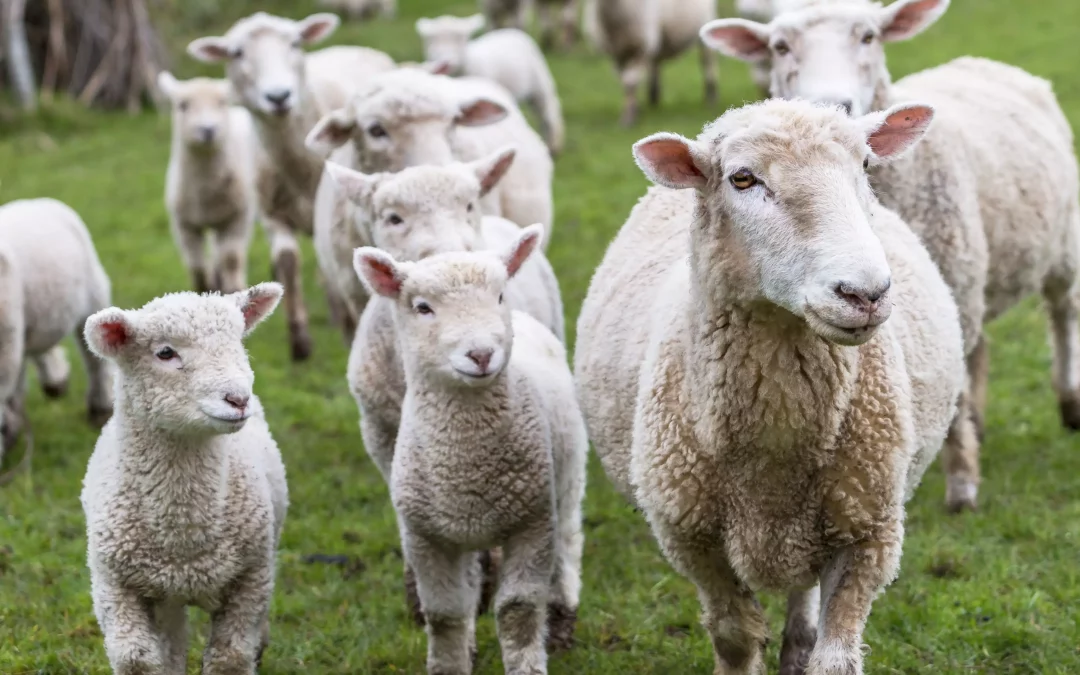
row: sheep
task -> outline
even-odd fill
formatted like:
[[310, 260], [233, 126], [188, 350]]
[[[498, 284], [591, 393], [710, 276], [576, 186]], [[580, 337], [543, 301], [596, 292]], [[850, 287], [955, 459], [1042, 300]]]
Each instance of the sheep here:
[[495, 28], [510, 28], [525, 29], [526, 17], [529, 7], [529, 0], [479, 0], [479, 6], [489, 25]]
[[564, 142], [564, 124], [556, 85], [543, 54], [532, 38], [522, 30], [510, 28], [494, 30], [472, 40], [470, 36], [483, 28], [485, 21], [483, 15], [478, 14], [468, 17], [444, 16], [418, 19], [415, 26], [423, 41], [425, 58], [431, 63], [444, 62], [450, 75], [462, 74], [493, 80], [507, 89], [518, 102], [528, 102], [542, 122], [544, 136], [551, 154], [555, 156], [561, 152]]
[[397, 13], [396, 0], [320, 0], [319, 4], [329, 10], [338, 12], [350, 18], [363, 19], [371, 19], [380, 14], [388, 18], [395, 18]]
[[753, 593], [759, 589], [790, 590], [781, 672], [809, 663], [807, 675], [862, 675], [862, 633], [874, 597], [896, 576], [902, 547], [904, 507], [946, 435], [964, 384], [963, 341], [957, 306], [934, 263], [910, 227], [875, 199], [863, 167], [892, 160], [916, 142], [934, 117], [932, 107], [907, 103], [851, 120], [836, 108], [776, 99], [728, 111], [693, 140], [663, 132], [635, 144], [634, 159], [656, 184], [634, 208], [592, 279], [578, 323], [575, 377], [591, 440], [610, 479], [643, 510], [668, 561], [698, 587], [705, 625], [714, 645], [717, 673], [760, 673], [768, 629]]
[[[705, 23], [715, 18], [715, 0], [588, 0], [585, 10], [585, 30], [596, 47], [611, 57], [618, 72], [624, 93], [624, 104], [620, 123], [628, 127], [636, 123], [639, 114], [637, 96], [639, 84], [647, 73], [649, 103], [656, 106], [660, 99], [660, 66], [662, 62], [678, 56], [698, 41], [697, 31]], [[717, 64], [709, 50], [699, 44], [705, 101], [711, 106], [717, 101]]]
[[[948, 8], [947, 0], [901, 0], [885, 7], [865, 0], [802, 3], [766, 25], [740, 21], [719, 21], [702, 28], [703, 39], [720, 51], [749, 61], [772, 58], [772, 93], [779, 97], [839, 102], [854, 115], [881, 110], [897, 102], [918, 99], [933, 104], [940, 114], [926, 140], [900, 161], [873, 170], [870, 179], [884, 204], [909, 221], [936, 260], [961, 309], [970, 382], [943, 453], [947, 477], [946, 507], [953, 512], [976, 508], [979, 477], [979, 449], [986, 394], [988, 353], [983, 326], [1026, 298], [1040, 292], [1049, 310], [1054, 357], [1053, 378], [1065, 427], [1080, 430], [1080, 332], [1077, 327], [1080, 251], [1080, 185], [1072, 131], [1049, 82], [1008, 65], [977, 58], [961, 58], [891, 83], [882, 44], [911, 38], [932, 24]], [[847, 31], [860, 39], [848, 41]]]
[[[498, 248], [511, 244], [521, 232], [516, 225], [498, 217], [480, 216], [475, 206], [483, 192], [495, 184], [513, 159], [513, 148], [507, 148], [477, 162], [407, 168], [398, 173], [366, 175], [328, 162], [327, 172], [355, 202], [359, 216], [354, 231], [363, 232], [358, 245], [372, 245], [402, 261], [420, 260], [436, 253]], [[405, 381], [390, 302], [376, 298], [365, 309], [351, 347], [347, 371], [349, 385], [361, 414], [361, 430], [365, 449], [385, 479], [389, 479], [405, 390]], [[542, 254], [534, 254], [507, 286], [506, 303], [512, 309], [525, 312], [549, 329], [560, 341], [564, 341], [563, 307], [555, 274]], [[411, 572], [406, 568], [407, 600], [417, 622], [422, 623]], [[351, 268], [354, 281], [362, 283]]]
[[112, 377], [109, 366], [94, 357], [80, 336], [86, 319], [110, 303], [111, 283], [100, 261], [85, 223], [73, 209], [52, 198], [13, 200], [0, 207], [0, 458], [17, 440], [25, 424], [24, 411], [25, 381], [28, 362], [35, 362], [45, 396], [52, 398], [63, 396], [68, 388], [70, 369], [61, 341], [67, 335], [74, 334], [88, 377], [86, 401], [89, 421], [99, 427], [107, 422], [113, 411]]
[[[336, 46], [305, 54], [302, 47], [324, 41], [341, 22], [335, 14], [318, 13], [297, 21], [258, 12], [235, 23], [223, 37], [200, 37], [189, 44], [186, 51], [195, 58], [206, 63], [225, 63], [227, 79], [252, 116], [259, 141], [256, 163], [256, 182], [261, 219], [270, 241], [274, 278], [284, 284], [292, 360], [307, 360], [312, 350], [307, 311], [302, 295], [300, 250], [296, 235], [312, 233], [314, 201], [323, 166], [321, 157], [311, 154], [304, 145], [305, 135], [324, 114], [345, 104], [352, 92], [371, 75], [394, 68], [394, 62], [387, 54], [367, 48]], [[341, 317], [341, 302], [328, 287], [327, 294], [333, 316]]]
[[579, 595], [582, 545], [581, 515], [588, 441], [562, 344], [540, 323], [502, 301], [508, 282], [538, 245], [543, 228], [533, 224], [501, 252], [442, 253], [414, 263], [399, 262], [379, 248], [358, 248], [354, 267], [371, 291], [389, 299], [398, 335], [407, 389], [389, 482], [406, 558], [413, 569], [428, 632], [428, 673], [470, 673], [478, 585], [470, 573], [475, 567], [475, 551], [501, 545], [504, 552], [494, 607], [506, 673], [546, 673], [545, 642], [567, 647], [572, 640]]
[[97, 440], [83, 483], [81, 500], [87, 523], [88, 559], [94, 612], [102, 632], [107, 656], [115, 675], [187, 672], [186, 606], [195, 605], [211, 613], [211, 627], [201, 669], [206, 675], [253, 673], [269, 640], [269, 611], [274, 581], [275, 557], [288, 504], [285, 470], [259, 399], [251, 392], [254, 378], [242, 340], [277, 306], [284, 289], [272, 281], [227, 295], [180, 292], [159, 297], [138, 310], [103, 309], [86, 321], [85, 339], [95, 354], [117, 365], [117, 411]]
[[[246, 286], [246, 261], [257, 211], [253, 163], [255, 138], [250, 115], [245, 108], [230, 105], [228, 82], [203, 77], [179, 82], [170, 72], [162, 71], [158, 78], [159, 88], [171, 102], [173, 108], [171, 152], [166, 177], [165, 199], [173, 238], [183, 257], [196, 292], [218, 290], [227, 293], [239, 291]], [[213, 263], [206, 261], [207, 234], [213, 234]]]
[[[545, 50], [557, 45], [562, 48], [571, 47], [578, 37], [578, 25], [579, 7], [578, 0], [536, 0], [535, 7], [541, 31], [541, 44]], [[559, 15], [557, 22], [562, 25], [557, 27], [555, 17], [556, 11]]]

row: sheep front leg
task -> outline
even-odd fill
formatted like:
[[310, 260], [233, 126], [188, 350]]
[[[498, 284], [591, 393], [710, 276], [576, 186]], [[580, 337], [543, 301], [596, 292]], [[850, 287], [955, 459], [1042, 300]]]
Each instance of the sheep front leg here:
[[1080, 430], [1080, 327], [1078, 323], [1078, 296], [1080, 292], [1074, 279], [1047, 281], [1043, 291], [1050, 318], [1053, 350], [1053, 385], [1058, 397], [1062, 424], [1070, 430]]
[[626, 63], [620, 65], [620, 79], [623, 87], [624, 99], [624, 104], [620, 122], [625, 127], [630, 127], [636, 123], [638, 116], [638, 88], [647, 69], [646, 57], [642, 55]]
[[233, 584], [222, 606], [212, 614], [210, 635], [203, 657], [202, 675], [253, 675], [263, 642], [264, 621], [268, 612], [273, 589], [273, 571], [269, 558], [267, 564], [251, 570]]
[[53, 399], [62, 397], [66, 394], [69, 384], [71, 369], [65, 349], [62, 345], [58, 344], [33, 359], [38, 372], [43, 391], [46, 396]]
[[478, 585], [470, 582], [470, 575], [476, 562], [475, 554], [444, 550], [430, 542], [405, 531], [403, 541], [407, 563], [415, 571], [418, 594], [425, 620], [428, 639], [427, 668], [429, 675], [470, 675], [472, 668], [472, 652], [474, 648], [475, 612], [477, 601]]
[[895, 543], [877, 541], [845, 548], [839, 551], [826, 566], [821, 576], [821, 612], [816, 642], [805, 675], [863, 675], [862, 636], [874, 599], [894, 577], [899, 567], [902, 532]]
[[986, 335], [982, 334], [972, 352], [967, 358], [967, 365], [970, 379], [971, 417], [975, 428], [977, 440], [981, 443], [984, 439], [985, 429], [985, 412], [987, 400], [989, 369], [989, 348]]
[[304, 361], [310, 356], [312, 349], [312, 340], [309, 333], [309, 320], [302, 289], [300, 247], [293, 232], [283, 223], [264, 217], [264, 225], [270, 237], [271, 255], [274, 279], [284, 286], [285, 303], [290, 337], [291, 353], [293, 361]]
[[241, 220], [232, 223], [215, 234], [215, 284], [220, 292], [224, 294], [237, 292], [247, 287], [247, 255], [252, 233], [252, 217], [244, 214]]
[[564, 0], [561, 13], [562, 33], [562, 44], [563, 48], [571, 48], [577, 40], [579, 35], [578, 30], [578, 21], [579, 13], [577, 0]]
[[818, 617], [820, 610], [820, 587], [816, 585], [810, 589], [793, 591], [788, 595], [787, 613], [780, 656], [780, 675], [804, 675], [812, 651], [816, 641]]
[[174, 237], [190, 276], [193, 290], [198, 293], [204, 293], [210, 291], [212, 286], [211, 277], [206, 254], [206, 243], [203, 231], [174, 220], [171, 222]]
[[715, 105], [718, 97], [718, 74], [717, 57], [710, 48], [706, 46], [703, 42], [699, 41], [698, 47], [704, 87], [704, 99], [707, 105]]
[[546, 520], [510, 538], [503, 547], [503, 558], [498, 589], [495, 599], [495, 609], [497, 628], [506, 675], [544, 675], [547, 671], [546, 635], [547, 605], [551, 598], [551, 582], [554, 571], [556, 548], [554, 522]]
[[979, 479], [979, 461], [980, 447], [976, 425], [973, 420], [973, 409], [969, 389], [966, 387], [959, 400], [956, 414], [950, 426], [943, 449], [943, 458], [947, 474], [946, 495], [946, 507], [952, 513], [958, 513], [967, 509], [975, 509]]
[[154, 607], [154, 614], [156, 623], [161, 640], [161, 648], [166, 671], [170, 675], [186, 675], [187, 649], [187, 619], [186, 606], [181, 602], [157, 603]]
[[91, 590], [95, 616], [104, 637], [105, 651], [114, 675], [169, 675], [162, 657], [162, 639], [157, 627], [151, 603], [132, 590], [124, 588], [91, 572]]
[[113, 367], [109, 361], [100, 358], [91, 351], [86, 341], [84, 326], [88, 317], [84, 317], [77, 325], [74, 336], [88, 377], [87, 402], [88, 416], [89, 422], [100, 429], [112, 416], [114, 404], [113, 379]]

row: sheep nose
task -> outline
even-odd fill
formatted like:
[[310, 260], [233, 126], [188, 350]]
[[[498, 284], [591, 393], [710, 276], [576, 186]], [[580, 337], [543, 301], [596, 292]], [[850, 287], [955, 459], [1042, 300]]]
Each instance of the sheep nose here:
[[486, 373], [488, 369], [494, 350], [489, 348], [483, 349], [474, 349], [467, 352], [466, 356], [476, 364], [481, 373]]
[[251, 397], [245, 395], [229, 394], [224, 396], [224, 400], [233, 407], [241, 411], [245, 409]]
[[212, 125], [203, 125], [198, 128], [200, 138], [204, 143], [208, 143], [212, 141], [216, 134], [216, 127]]
[[288, 101], [291, 96], [291, 90], [286, 88], [280, 88], [265, 92], [264, 96], [266, 100], [278, 107], [283, 107]]
[[847, 282], [840, 282], [834, 289], [838, 296], [852, 305], [871, 313], [877, 309], [881, 300], [887, 293], [891, 285], [891, 279], [886, 279], [884, 283], [871, 287], [863, 287]]

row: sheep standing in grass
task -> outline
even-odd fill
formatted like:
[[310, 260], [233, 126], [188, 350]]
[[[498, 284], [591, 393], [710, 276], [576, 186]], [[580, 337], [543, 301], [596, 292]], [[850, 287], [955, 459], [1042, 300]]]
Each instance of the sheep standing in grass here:
[[[254, 179], [254, 134], [250, 114], [243, 108], [229, 105], [229, 87], [226, 81], [201, 78], [178, 82], [169, 72], [162, 72], [158, 79], [159, 87], [173, 105], [171, 154], [166, 177], [165, 199], [174, 240], [182, 254], [196, 292], [216, 290], [228, 293], [239, 291], [246, 286], [246, 261], [257, 209]], [[207, 262], [207, 234], [213, 235], [213, 262]]]
[[501, 255], [495, 252], [443, 253], [415, 263], [402, 263], [377, 248], [361, 248], [356, 251], [356, 271], [372, 291], [391, 300], [407, 388], [389, 482], [407, 561], [414, 568], [428, 635], [428, 673], [469, 674], [479, 586], [471, 577], [477, 551], [500, 545], [504, 551], [494, 609], [506, 672], [520, 675], [546, 673], [546, 642], [552, 638], [565, 645], [571, 641], [578, 602], [582, 545], [581, 514], [588, 442], [562, 344], [543, 326], [524, 313], [511, 311], [503, 296], [508, 284], [540, 241], [542, 227], [530, 225]]
[[445, 16], [417, 19], [416, 29], [423, 41], [425, 57], [428, 61], [445, 63], [450, 75], [465, 75], [490, 79], [506, 88], [518, 102], [527, 102], [535, 111], [542, 123], [544, 136], [553, 157], [561, 152], [564, 141], [564, 123], [556, 85], [543, 54], [530, 36], [520, 29], [498, 29], [470, 41], [470, 37], [484, 27], [484, 16], [478, 14], [468, 17]]
[[529, 7], [529, 0], [479, 0], [479, 6], [489, 25], [495, 28], [516, 28], [524, 31], [526, 24], [526, 17]]
[[988, 358], [983, 326], [1032, 294], [1042, 294], [1049, 309], [1054, 356], [1053, 377], [1065, 426], [1080, 430], [1080, 328], [1078, 324], [1080, 245], [1080, 187], [1072, 130], [1048, 82], [1009, 65], [967, 57], [891, 82], [882, 44], [911, 38], [933, 23], [947, 9], [948, 0], [900, 0], [886, 7], [863, 0], [804, 1], [766, 25], [736, 20], [717, 21], [702, 28], [702, 38], [722, 52], [753, 62], [771, 58], [773, 95], [842, 105], [855, 115], [882, 110], [898, 102], [917, 99], [934, 105], [939, 117], [927, 137], [909, 156], [871, 171], [871, 181], [883, 204], [903, 216], [925, 243], [958, 301], [968, 357], [969, 385], [946, 444], [947, 507], [954, 511], [975, 507], [979, 477], [979, 445], [986, 395]]
[[74, 334], [88, 374], [87, 408], [90, 421], [99, 427], [107, 421], [113, 410], [112, 384], [109, 367], [91, 354], [81, 337], [83, 324], [91, 314], [110, 305], [110, 281], [99, 260], [87, 227], [71, 208], [53, 198], [12, 201], [0, 207], [0, 459], [5, 449], [15, 443], [23, 427], [26, 368], [31, 360], [36, 365], [45, 394], [54, 399], [67, 391], [70, 368], [60, 342], [65, 336]]
[[541, 44], [546, 50], [556, 45], [562, 48], [570, 48], [578, 38], [579, 6], [578, 0], [535, 0], [535, 7], [541, 33]]
[[[613, 59], [624, 91], [624, 103], [621, 122], [624, 126], [634, 125], [638, 116], [638, 89], [643, 79], [648, 78], [648, 97], [651, 105], [658, 105], [660, 98], [660, 67], [663, 61], [676, 57], [698, 42], [698, 31], [703, 24], [715, 18], [715, 0], [588, 0], [585, 10], [585, 28], [594, 44]], [[717, 66], [715, 58], [704, 45], [699, 44], [706, 103], [715, 104], [717, 97]]]
[[265, 283], [231, 295], [172, 294], [156, 299], [139, 310], [104, 309], [86, 321], [85, 337], [93, 352], [118, 365], [116, 414], [102, 432], [88, 466], [81, 499], [87, 522], [88, 556], [94, 610], [115, 675], [180, 674], [187, 672], [186, 606], [196, 604], [211, 613], [211, 627], [201, 670], [206, 675], [253, 674], [269, 639], [269, 612], [274, 580], [275, 558], [288, 503], [284, 468], [261, 405], [252, 392], [254, 377], [241, 339], [275, 308], [283, 292], [277, 283]]
[[340, 13], [350, 18], [363, 19], [370, 19], [380, 15], [392, 18], [396, 17], [397, 0], [320, 0], [319, 4], [329, 10]]
[[[307, 54], [302, 48], [326, 39], [340, 23], [334, 14], [314, 14], [298, 22], [258, 12], [235, 23], [223, 37], [201, 37], [188, 45], [188, 53], [201, 61], [226, 64], [227, 77], [243, 104], [252, 114], [261, 152], [256, 164], [256, 184], [261, 218], [269, 237], [274, 277], [284, 285], [293, 360], [306, 360], [312, 349], [307, 310], [302, 297], [300, 255], [297, 234], [312, 234], [314, 201], [324, 159], [309, 152], [304, 144], [305, 136], [324, 114], [344, 105], [353, 91], [369, 76], [395, 67], [392, 58], [378, 51], [361, 47], [331, 47]], [[333, 314], [340, 316], [343, 311], [340, 300], [328, 286], [328, 297]]]
[[656, 184], [636, 206], [595, 274], [579, 319], [575, 363], [579, 392], [594, 447], [615, 484], [643, 509], [667, 559], [697, 586], [719, 673], [759, 674], [768, 630], [754, 590], [790, 591], [781, 673], [807, 663], [806, 675], [862, 675], [862, 634], [873, 600], [897, 574], [904, 534], [904, 505], [942, 444], [964, 384], [963, 342], [955, 301], [923, 245], [898, 216], [877, 202], [863, 167], [896, 158], [921, 137], [934, 114], [930, 108], [912, 103], [851, 120], [836, 108], [776, 99], [727, 112], [695, 140], [659, 133], [634, 145], [635, 159]]
[[[367, 175], [328, 163], [327, 171], [355, 204], [356, 228], [364, 245], [372, 245], [401, 261], [416, 261], [438, 253], [499, 248], [512, 244], [520, 234], [520, 228], [500, 217], [481, 216], [476, 206], [483, 193], [495, 185], [513, 160], [513, 149], [505, 149], [472, 163], [408, 168], [396, 173]], [[405, 378], [390, 301], [376, 297], [366, 307], [352, 345], [347, 370], [349, 384], [361, 414], [361, 430], [365, 449], [388, 482], [405, 394]], [[505, 301], [510, 308], [531, 315], [562, 341], [564, 337], [563, 309], [557, 280], [548, 262], [538, 253], [529, 258], [507, 286]], [[415, 619], [422, 624], [414, 578], [406, 568], [407, 601]], [[481, 598], [481, 608], [487, 608], [487, 598]], [[353, 270], [354, 281], [361, 283]]]

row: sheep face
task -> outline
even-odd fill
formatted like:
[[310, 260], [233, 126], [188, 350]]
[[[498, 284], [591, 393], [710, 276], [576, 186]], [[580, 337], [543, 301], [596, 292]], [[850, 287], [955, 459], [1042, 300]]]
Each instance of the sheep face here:
[[236, 432], [242, 428], [253, 411], [249, 405], [254, 378], [242, 340], [259, 322], [274, 310], [284, 290], [278, 283], [263, 283], [244, 291], [227, 295], [184, 293], [170, 294], [152, 301], [139, 310], [105, 309], [91, 316], [85, 327], [86, 342], [96, 354], [118, 364], [121, 395], [132, 415], [139, 415], [151, 427], [174, 435], [201, 436]]
[[422, 166], [409, 168], [400, 172], [368, 175], [328, 162], [327, 171], [357, 206], [356, 227], [368, 236], [373, 245], [400, 261], [415, 261], [440, 253], [458, 251], [473, 251], [479, 247], [481, 218], [478, 200], [490, 191], [509, 168], [515, 152], [511, 146], [472, 163], [457, 163], [444, 166]]
[[407, 376], [424, 378], [455, 386], [484, 386], [495, 380], [509, 360], [513, 338], [510, 309], [503, 299], [506, 284], [535, 249], [543, 233], [542, 224], [524, 229], [516, 241], [503, 252], [445, 253], [416, 262], [399, 262], [379, 249], [368, 247], [357, 249], [354, 258], [356, 272], [369, 291], [392, 300]]
[[188, 45], [189, 54], [204, 62], [224, 62], [229, 81], [245, 107], [264, 120], [286, 119], [297, 106], [306, 89], [305, 56], [304, 47], [322, 41], [336, 29], [340, 21], [336, 15], [323, 13], [312, 15], [298, 22], [258, 12], [239, 21], [222, 37], [206, 37], [197, 39]]
[[159, 87], [172, 103], [172, 121], [174, 133], [188, 148], [209, 150], [219, 148], [225, 143], [229, 129], [230, 92], [227, 81], [204, 78], [197, 78], [185, 81], [176, 80], [169, 72], [162, 72], [159, 76]]
[[430, 62], [440, 62], [445, 64], [449, 73], [454, 74], [460, 73], [464, 65], [466, 48], [472, 35], [484, 27], [483, 15], [477, 14], [469, 17], [442, 16], [434, 19], [424, 18], [417, 20], [416, 29], [423, 42], [425, 59]]
[[946, 10], [950, 0], [899, 0], [886, 7], [864, 0], [806, 0], [766, 24], [738, 19], [717, 20], [702, 26], [701, 37], [707, 45], [727, 55], [751, 62], [771, 62], [771, 96], [790, 99], [797, 98], [840, 106], [856, 117], [872, 111], [875, 96], [890, 83], [883, 43], [910, 39], [936, 21]]
[[669, 134], [656, 134], [634, 145], [634, 155], [647, 176], [663, 186], [698, 189], [702, 203], [698, 221], [691, 229], [691, 266], [722, 294], [715, 302], [771, 303], [804, 320], [819, 335], [838, 344], [857, 345], [867, 341], [890, 315], [890, 269], [881, 244], [870, 225], [870, 210], [881, 207], [874, 198], [864, 168], [899, 155], [921, 138], [934, 115], [929, 106], [910, 104], [851, 120], [835, 108], [794, 101], [773, 100], [730, 112], [708, 126], [696, 141]]

